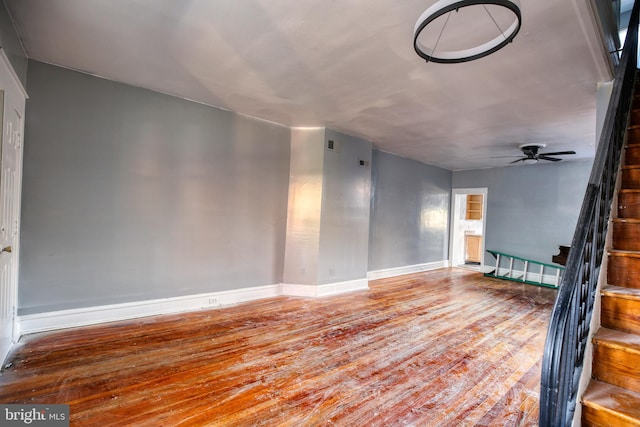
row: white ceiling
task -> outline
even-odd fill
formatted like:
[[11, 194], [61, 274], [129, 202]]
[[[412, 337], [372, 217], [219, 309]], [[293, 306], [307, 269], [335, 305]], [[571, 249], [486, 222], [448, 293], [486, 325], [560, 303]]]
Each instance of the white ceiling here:
[[425, 63], [413, 52], [413, 28], [417, 18], [434, 0], [5, 0], [30, 58], [217, 106], [254, 117], [291, 126], [324, 126], [372, 141], [377, 148], [451, 170], [504, 166], [511, 160], [491, 158], [519, 154], [520, 143], [547, 143], [547, 151], [576, 150], [576, 158], [593, 157], [595, 138], [595, 95], [597, 82], [611, 79], [610, 71], [594, 29], [594, 24], [584, 0], [521, 0], [522, 28], [512, 44], [486, 58], [462, 64]]

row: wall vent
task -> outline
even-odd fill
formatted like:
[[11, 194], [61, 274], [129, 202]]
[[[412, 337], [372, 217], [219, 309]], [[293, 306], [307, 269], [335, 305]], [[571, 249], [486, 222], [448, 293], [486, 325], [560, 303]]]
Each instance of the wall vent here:
[[336, 149], [335, 148], [335, 144], [333, 140], [328, 140], [327, 147], [327, 149], [332, 150]]

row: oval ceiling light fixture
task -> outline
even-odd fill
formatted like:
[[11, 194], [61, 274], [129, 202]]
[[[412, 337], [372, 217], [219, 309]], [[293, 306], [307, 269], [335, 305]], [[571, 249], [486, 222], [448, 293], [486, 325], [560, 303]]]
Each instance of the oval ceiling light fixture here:
[[502, 48], [512, 41], [519, 31], [521, 26], [521, 12], [518, 0], [438, 0], [421, 15], [414, 26], [414, 48], [417, 54], [428, 62], [445, 63], [458, 63], [470, 61], [484, 57]]

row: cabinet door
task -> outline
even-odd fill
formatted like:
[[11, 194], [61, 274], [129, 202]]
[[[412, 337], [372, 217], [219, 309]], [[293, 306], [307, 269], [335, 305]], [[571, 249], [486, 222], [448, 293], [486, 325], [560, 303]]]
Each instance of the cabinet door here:
[[465, 261], [472, 262], [481, 262], [481, 236], [466, 236], [466, 256]]

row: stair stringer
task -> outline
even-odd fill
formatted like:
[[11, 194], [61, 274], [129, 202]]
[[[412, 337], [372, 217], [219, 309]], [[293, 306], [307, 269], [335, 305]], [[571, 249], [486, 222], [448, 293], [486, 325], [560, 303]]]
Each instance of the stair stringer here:
[[[625, 163], [624, 153], [619, 163], [616, 175], [615, 191], [612, 200], [610, 215], [607, 226], [607, 232], [605, 240], [605, 251], [603, 256], [596, 289], [595, 294], [594, 304], [587, 342], [585, 349], [584, 361], [578, 388], [578, 395], [580, 404], [577, 404], [573, 420], [572, 427], [581, 427], [582, 423], [582, 398], [592, 378], [594, 345], [593, 338], [601, 326], [601, 301], [602, 297], [601, 292], [603, 286], [607, 285], [607, 270], [609, 254], [609, 250], [613, 248], [613, 219], [617, 218], [618, 193], [622, 186], [621, 183], [622, 168]], [[623, 147], [627, 145], [627, 133], [625, 132]]]

